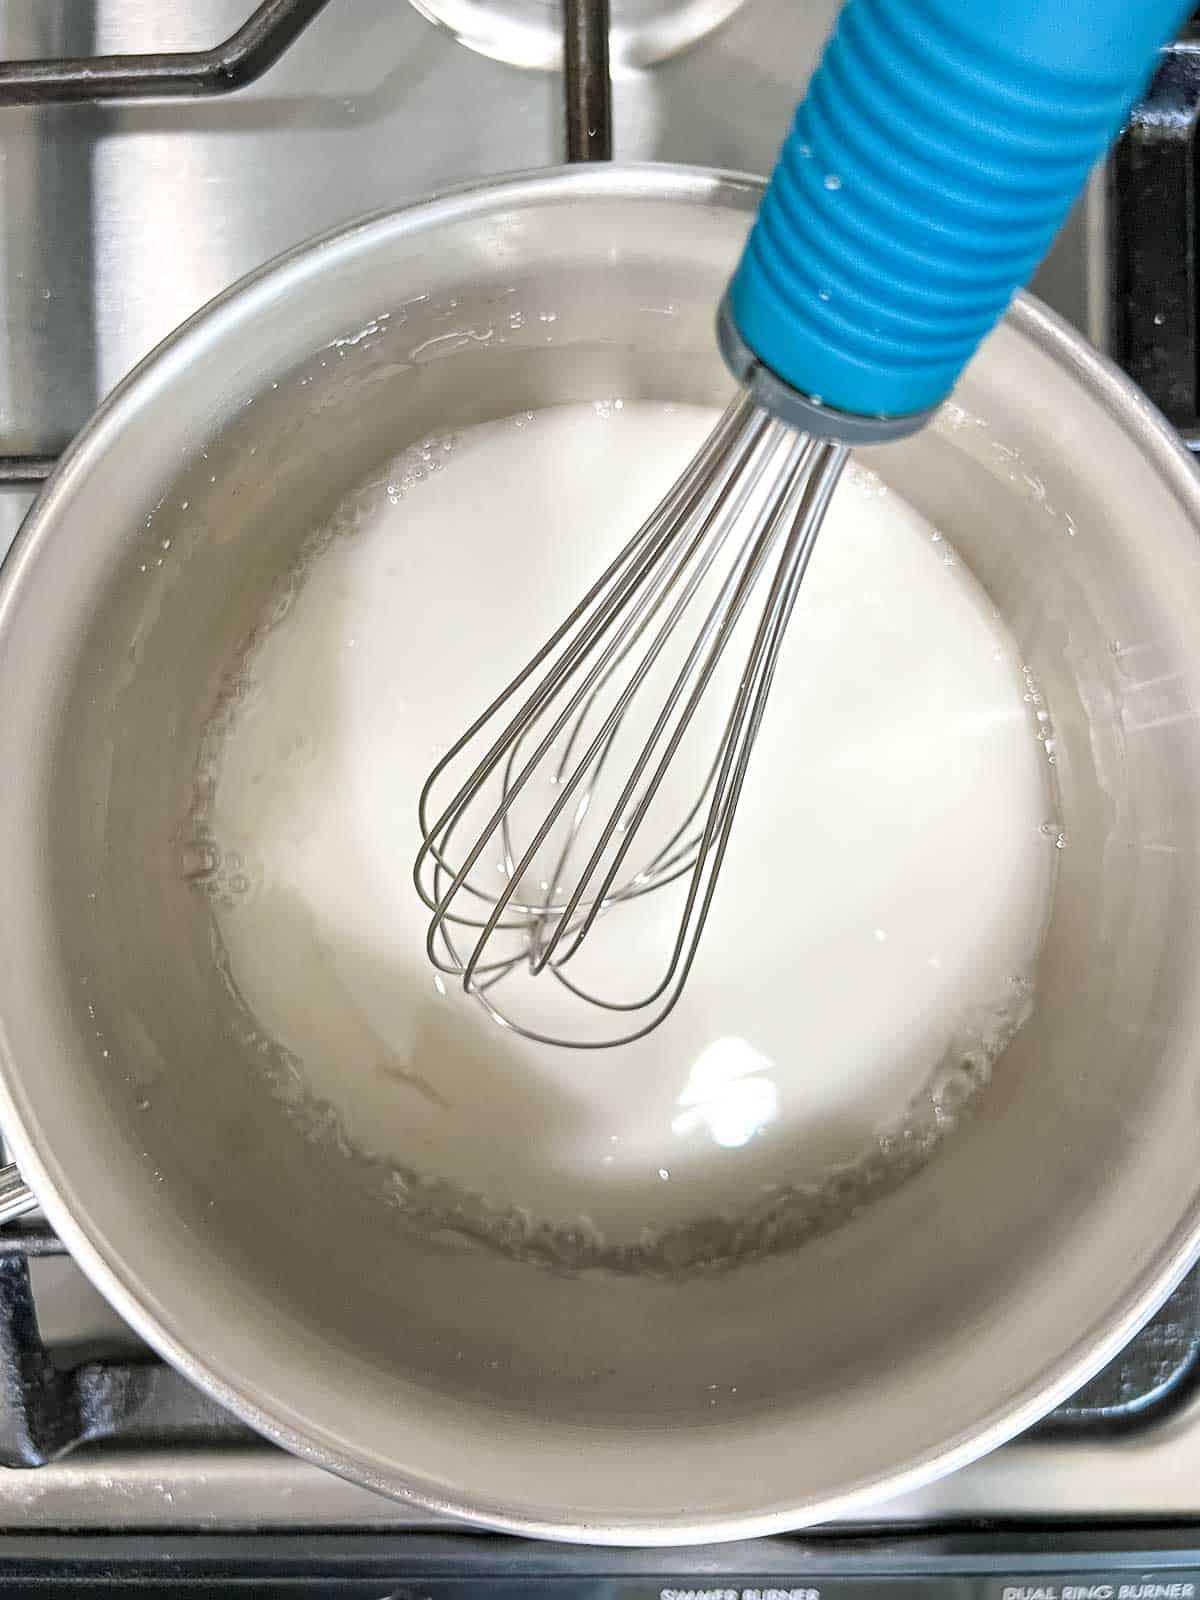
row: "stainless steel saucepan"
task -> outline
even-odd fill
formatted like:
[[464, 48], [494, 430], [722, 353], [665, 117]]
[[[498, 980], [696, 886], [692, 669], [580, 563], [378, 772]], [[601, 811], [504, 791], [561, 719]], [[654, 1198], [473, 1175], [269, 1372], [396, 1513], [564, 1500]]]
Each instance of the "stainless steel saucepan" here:
[[[712, 315], [758, 198], [756, 184], [697, 170], [658, 168], [561, 171], [464, 191], [318, 240], [238, 285], [174, 335], [103, 405], [47, 486], [4, 569], [0, 607], [0, 1119], [23, 1174], [80, 1264], [129, 1322], [189, 1377], [277, 1442], [365, 1485], [498, 1528], [578, 1540], [662, 1543], [752, 1535], [808, 1523], [948, 1471], [1028, 1425], [1110, 1357], [1187, 1267], [1200, 1240], [1200, 633], [1200, 486], [1183, 452], [1139, 395], [1038, 304], [1022, 300], [973, 365], [950, 413], [877, 461], [897, 488], [952, 538], [1006, 616], [1051, 706], [1067, 832], [1033, 1016], [1001, 1062], [972, 1119], [896, 1192], [821, 1239], [738, 1271], [663, 1279], [556, 1273], [413, 1229], [351, 1156], [305, 1138], [256, 1069], [214, 960], [206, 901], [189, 886], [179, 855], [201, 727], [273, 580], [353, 485], [416, 436], [555, 401], [612, 394], [717, 402], [727, 393]], [[535, 314], [545, 304], [558, 308], [551, 341]]]

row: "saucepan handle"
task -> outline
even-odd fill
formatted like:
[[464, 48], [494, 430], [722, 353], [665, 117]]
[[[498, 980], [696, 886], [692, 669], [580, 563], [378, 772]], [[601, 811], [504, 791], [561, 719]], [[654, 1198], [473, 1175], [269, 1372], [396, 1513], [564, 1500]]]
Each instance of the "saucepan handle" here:
[[17, 1219], [36, 1209], [38, 1205], [37, 1198], [23, 1180], [17, 1168], [13, 1163], [0, 1167], [0, 1226]]

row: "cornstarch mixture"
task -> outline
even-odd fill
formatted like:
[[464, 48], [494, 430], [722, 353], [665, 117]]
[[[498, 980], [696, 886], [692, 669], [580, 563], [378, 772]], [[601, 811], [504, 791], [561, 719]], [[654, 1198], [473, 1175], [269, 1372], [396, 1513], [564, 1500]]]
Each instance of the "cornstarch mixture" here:
[[[314, 1137], [334, 1137], [379, 1167], [396, 1205], [517, 1255], [646, 1271], [719, 1263], [788, 1246], [838, 1221], [931, 1158], [1027, 1014], [1053, 882], [1054, 802], [1019, 656], [994, 606], [939, 533], [873, 475], [851, 465], [839, 489], [795, 610], [698, 961], [679, 1005], [661, 1030], [623, 1050], [578, 1052], [525, 1042], [431, 970], [424, 951], [427, 914], [412, 886], [417, 794], [432, 763], [560, 620], [678, 474], [717, 416], [704, 408], [609, 402], [558, 406], [423, 441], [350, 499], [273, 594], [233, 692], [213, 716], [200, 757], [205, 784], [194, 827], [217, 865], [208, 882], [220, 958], [280, 1091]], [[634, 981], [646, 954], [626, 911], [605, 961]]]

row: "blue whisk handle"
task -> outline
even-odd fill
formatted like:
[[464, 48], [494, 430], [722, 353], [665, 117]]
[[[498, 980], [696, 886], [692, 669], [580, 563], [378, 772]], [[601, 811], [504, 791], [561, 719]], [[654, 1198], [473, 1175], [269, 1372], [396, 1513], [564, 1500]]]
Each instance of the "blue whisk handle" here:
[[725, 346], [747, 351], [787, 388], [856, 417], [918, 417], [946, 397], [972, 355], [1046, 252], [1092, 166], [1116, 133], [1151, 72], [1157, 50], [1192, 10], [1193, 0], [848, 0], [795, 119], [723, 308]]

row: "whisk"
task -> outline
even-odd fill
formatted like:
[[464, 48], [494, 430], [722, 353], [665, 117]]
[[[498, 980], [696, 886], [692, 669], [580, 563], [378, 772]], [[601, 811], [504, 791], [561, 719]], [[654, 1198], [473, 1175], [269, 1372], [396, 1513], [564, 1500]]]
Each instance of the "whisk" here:
[[[546, 1044], [602, 1049], [642, 1038], [670, 1015], [690, 975], [713, 900], [787, 628], [823, 520], [852, 445], [900, 439], [925, 425], [1044, 253], [1085, 177], [1142, 85], [1155, 50], [1192, 8], [1175, 0], [848, 0], [788, 138], [717, 320], [718, 344], [741, 389], [674, 486], [556, 630], [438, 761], [420, 794], [416, 886], [431, 914], [426, 950], [436, 969], [459, 980], [496, 1022]], [[647, 925], [662, 936], [662, 956], [630, 996], [605, 990], [605, 955], [594, 956], [598, 923], [641, 958]], [[532, 980], [558, 999], [532, 1018], [518, 1014], [512, 998]], [[620, 918], [652, 895], [657, 915], [632, 926]], [[579, 1007], [603, 1016], [599, 1027], [581, 1025]], [[728, 714], [713, 717], [714, 698], [727, 696]]]

